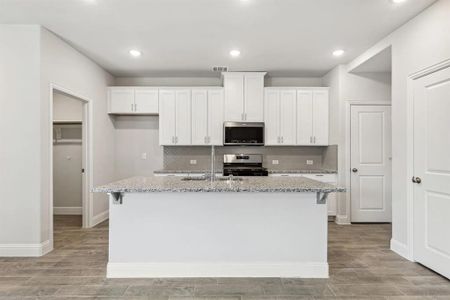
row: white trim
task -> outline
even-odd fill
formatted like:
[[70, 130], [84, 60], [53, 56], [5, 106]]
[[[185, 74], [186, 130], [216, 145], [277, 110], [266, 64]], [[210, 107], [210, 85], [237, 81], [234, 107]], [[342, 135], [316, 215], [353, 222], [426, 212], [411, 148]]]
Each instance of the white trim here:
[[50, 156], [49, 163], [50, 176], [49, 185], [49, 195], [50, 199], [49, 208], [49, 234], [50, 244], [53, 245], [53, 212], [54, 208], [53, 195], [53, 100], [54, 92], [57, 91], [61, 92], [78, 99], [83, 103], [83, 123], [82, 125], [83, 135], [82, 148], [83, 146], [82, 159], [82, 166], [85, 170], [82, 181], [83, 186], [82, 197], [82, 224], [83, 228], [89, 228], [91, 223], [92, 215], [93, 197], [90, 191], [93, 186], [93, 176], [91, 176], [93, 169], [93, 149], [92, 140], [93, 132], [91, 124], [92, 124], [92, 101], [87, 97], [78, 94], [68, 89], [50, 82], [49, 89], [50, 102], [49, 105], [49, 119], [47, 120], [49, 123], [49, 152]]
[[193, 277], [197, 278], [204, 277], [267, 277], [312, 278], [329, 278], [329, 272], [328, 263], [293, 263], [285, 262], [283, 263], [188, 263], [108, 263], [107, 268], [107, 278], [160, 278]]
[[390, 241], [390, 249], [394, 252], [403, 257], [411, 261], [413, 261], [413, 259], [409, 250], [409, 247], [405, 244], [401, 243], [397, 241], [392, 238]]
[[336, 224], [341, 225], [351, 225], [351, 223], [348, 215], [337, 215], [335, 221]]
[[82, 215], [82, 207], [53, 207], [53, 214], [56, 215]]
[[407, 99], [406, 103], [407, 121], [406, 131], [407, 147], [406, 153], [407, 165], [407, 173], [405, 178], [407, 189], [406, 188], [407, 206], [407, 243], [405, 246], [407, 250], [404, 257], [411, 260], [414, 260], [414, 205], [413, 207], [414, 199], [414, 186], [411, 182], [411, 179], [414, 175], [414, 81], [428, 75], [441, 70], [450, 66], [450, 59], [448, 59], [436, 64], [416, 72], [408, 76], [407, 85]]
[[0, 244], [0, 257], [37, 257], [42, 256], [54, 249], [49, 239], [45, 242], [38, 244]]
[[91, 219], [91, 227], [93, 227], [106, 220], [109, 218], [109, 210], [107, 210], [103, 212], [98, 214]]
[[346, 220], [346, 222], [351, 223], [351, 106], [365, 106], [363, 105], [371, 106], [377, 105], [384, 106], [391, 106], [391, 100], [373, 101], [349, 100], [345, 101], [345, 102], [345, 171], [346, 189], [347, 191], [345, 195], [345, 210], [346, 214], [339, 217], [343, 220]]

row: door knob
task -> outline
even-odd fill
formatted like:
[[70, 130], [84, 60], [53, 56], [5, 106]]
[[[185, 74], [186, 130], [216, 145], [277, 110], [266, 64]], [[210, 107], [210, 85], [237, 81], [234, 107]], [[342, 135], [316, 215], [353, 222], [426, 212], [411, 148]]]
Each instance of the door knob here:
[[420, 177], [413, 177], [412, 180], [413, 184], [414, 183], [420, 184], [422, 181]]
[[352, 171], [353, 173], [357, 173], [358, 171], [358, 169], [357, 168], [353, 168]]

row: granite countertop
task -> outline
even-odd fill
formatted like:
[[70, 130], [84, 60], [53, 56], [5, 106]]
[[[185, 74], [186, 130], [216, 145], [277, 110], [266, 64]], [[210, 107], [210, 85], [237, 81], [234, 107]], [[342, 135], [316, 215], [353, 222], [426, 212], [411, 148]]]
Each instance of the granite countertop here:
[[162, 177], [155, 176], [151, 177], [134, 177], [122, 180], [94, 188], [92, 192], [100, 192], [109, 193], [113, 192], [134, 193], [165, 192], [328, 192], [344, 192], [345, 188], [340, 188], [329, 184], [302, 177], [239, 177], [243, 180], [218, 180], [214, 182], [207, 180], [203, 181], [195, 180], [185, 181], [180, 177]]
[[[307, 169], [299, 170], [272, 170], [268, 169], [269, 174], [335, 174], [338, 172], [335, 170], [325, 169], [305, 170]], [[205, 173], [209, 174], [211, 172], [208, 170], [166, 170], [162, 169], [164, 170], [158, 170], [154, 171], [154, 174], [205, 174]], [[222, 173], [222, 171], [220, 170], [216, 170], [216, 173]]]

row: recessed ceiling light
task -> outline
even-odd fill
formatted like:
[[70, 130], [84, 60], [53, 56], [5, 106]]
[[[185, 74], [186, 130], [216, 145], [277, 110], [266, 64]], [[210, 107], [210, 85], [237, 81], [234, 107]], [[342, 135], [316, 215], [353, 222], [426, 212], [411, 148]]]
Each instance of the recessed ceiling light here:
[[336, 49], [338, 50], [333, 51], [333, 55], [337, 57], [342, 56], [345, 52], [345, 51], [341, 49]]
[[390, 0], [393, 2], [391, 3], [397, 4], [402, 3], [407, 1], [405, 0]]
[[140, 57], [142, 54], [142, 52], [138, 50], [134, 49], [133, 49], [129, 51], [129, 54], [134, 57]]
[[236, 50], [231, 50], [230, 53], [231, 56], [234, 57], [239, 57], [241, 53], [239, 52], [241, 51], [234, 49]]

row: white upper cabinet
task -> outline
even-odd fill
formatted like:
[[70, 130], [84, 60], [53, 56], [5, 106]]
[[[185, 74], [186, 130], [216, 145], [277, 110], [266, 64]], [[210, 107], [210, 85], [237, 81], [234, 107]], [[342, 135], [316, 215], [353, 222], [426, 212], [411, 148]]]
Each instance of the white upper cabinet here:
[[297, 145], [307, 145], [324, 146], [328, 145], [329, 139], [329, 94], [327, 89], [319, 89], [313, 90], [299, 90], [297, 93]]
[[223, 89], [208, 90], [208, 141], [210, 145], [223, 145], [223, 134], [224, 112], [224, 93]]
[[135, 88], [135, 113], [144, 114], [159, 114], [159, 90], [156, 88]]
[[223, 145], [223, 89], [192, 89], [192, 145]]
[[225, 101], [225, 121], [239, 121], [262, 122], [264, 118], [264, 107], [263, 103], [264, 93], [264, 77], [266, 73], [262, 72], [223, 72], [224, 79]]
[[318, 145], [325, 146], [329, 144], [329, 94], [328, 90], [322, 90], [318, 91], [314, 91], [313, 96], [313, 127], [314, 145]]
[[109, 88], [108, 99], [109, 97], [109, 104], [108, 113], [116, 113], [121, 114], [119, 113], [128, 114], [133, 113], [134, 109], [134, 88], [117, 88]]
[[264, 107], [263, 103], [264, 95], [264, 75], [260, 74], [254, 74], [251, 73], [244, 75], [244, 121], [253, 122], [262, 122], [264, 117]]
[[113, 114], [159, 114], [158, 99], [158, 88], [120, 87], [110, 87], [108, 95], [109, 95], [108, 104], [109, 104], [108, 113]]
[[265, 141], [265, 145], [283, 145], [287, 146], [296, 144], [296, 90], [274, 89], [266, 89], [265, 96]]
[[159, 92], [159, 106], [160, 110], [159, 125], [159, 139], [160, 145], [191, 145], [191, 89], [161, 89]]

